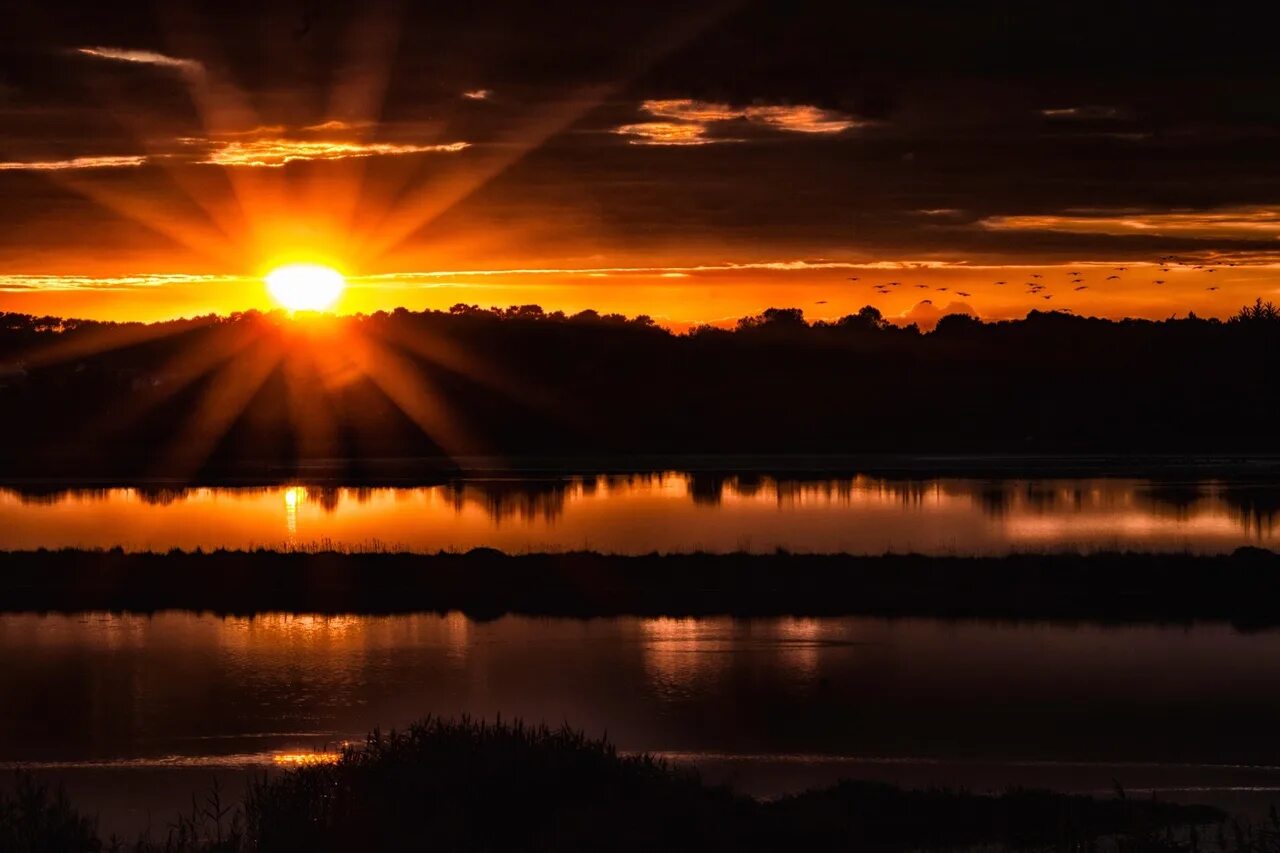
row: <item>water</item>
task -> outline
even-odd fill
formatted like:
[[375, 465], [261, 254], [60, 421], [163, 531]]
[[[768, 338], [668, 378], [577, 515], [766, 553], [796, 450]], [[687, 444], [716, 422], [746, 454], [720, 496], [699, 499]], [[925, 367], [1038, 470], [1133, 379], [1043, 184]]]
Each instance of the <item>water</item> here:
[[606, 733], [623, 749], [659, 751], [752, 794], [770, 796], [847, 776], [997, 791], [1015, 783], [1109, 795], [1116, 780], [1137, 794], [1260, 808], [1280, 798], [1280, 632], [1240, 633], [1226, 626], [1122, 627], [838, 618], [804, 619], [543, 619], [513, 616], [480, 623], [458, 614], [328, 618], [292, 615], [227, 618], [176, 612], [154, 615], [0, 615], [0, 770], [21, 764], [69, 785], [71, 794], [118, 830], [161, 825], [217, 772], [236, 793], [248, 769], [279, 767], [359, 737], [374, 726], [399, 726], [425, 713], [517, 716]]
[[585, 549], [614, 553], [788, 549], [797, 552], [992, 554], [1012, 551], [1121, 549], [1226, 552], [1246, 544], [1275, 548], [1280, 541], [1280, 489], [1225, 481], [1171, 483], [1137, 479], [954, 479], [889, 480], [866, 477], [819, 480], [792, 480], [753, 476], [722, 477], [668, 473], [630, 476], [468, 480], [424, 488], [321, 488], [296, 485], [265, 488], [120, 488], [45, 493], [0, 489], [0, 549], [76, 546], [161, 550], [202, 548], [307, 547], [322, 543], [351, 549], [376, 545], [430, 552], [492, 546], [510, 552]]
[[[510, 616], [481, 623], [458, 614], [331, 618], [286, 613], [236, 619], [175, 612], [152, 616], [0, 614], [0, 773], [20, 765], [61, 783], [112, 832], [160, 828], [216, 775], [237, 794], [247, 775], [321, 757], [377, 726], [399, 726], [426, 713], [518, 716], [607, 734], [624, 749], [655, 751], [753, 795], [772, 796], [849, 777], [988, 790], [1027, 785], [1106, 795], [1118, 781], [1135, 794], [1225, 806], [1257, 815], [1280, 795], [1280, 632], [1241, 633], [1226, 625], [1114, 627], [854, 618], [793, 619], [542, 619]], [[129, 548], [400, 547], [420, 551], [495, 547], [512, 552], [587, 548], [607, 552], [733, 551], [989, 553], [1113, 549], [1227, 552], [1245, 544], [1277, 548], [1280, 490], [1228, 480], [1180, 482], [1109, 478], [805, 479], [668, 474], [544, 479], [466, 479], [423, 488], [122, 488], [64, 491], [0, 490], [0, 549], [76, 546]]]

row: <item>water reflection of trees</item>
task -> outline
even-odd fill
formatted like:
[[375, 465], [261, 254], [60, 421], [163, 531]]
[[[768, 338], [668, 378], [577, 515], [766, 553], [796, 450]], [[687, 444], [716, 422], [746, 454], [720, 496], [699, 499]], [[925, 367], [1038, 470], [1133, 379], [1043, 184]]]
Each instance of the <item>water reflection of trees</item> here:
[[49, 488], [22, 486], [0, 489], [0, 494], [10, 495], [16, 498], [21, 504], [39, 506], [53, 506], [69, 499], [73, 496], [81, 497], [92, 500], [106, 500], [111, 490], [98, 488], [94, 489], [83, 489]]
[[922, 504], [930, 495], [940, 494], [939, 481], [918, 479], [900, 480], [870, 478], [862, 475], [840, 478], [819, 474], [808, 476], [799, 475], [737, 474], [718, 472], [693, 472], [686, 475], [687, 493], [696, 505], [717, 506], [724, 502], [726, 493], [737, 498], [774, 500], [780, 506], [793, 505], [816, 499], [820, 502], [850, 504], [857, 494], [909, 506]]
[[606, 494], [650, 489], [654, 483], [661, 483], [665, 475], [644, 473], [640, 474], [622, 474], [573, 476], [544, 479], [517, 478], [490, 480], [458, 480], [443, 487], [455, 512], [461, 513], [469, 506], [480, 507], [495, 524], [514, 519], [528, 524], [536, 522], [550, 523], [562, 516], [569, 500], [575, 497], [596, 498], [603, 488]]
[[[168, 506], [188, 499], [194, 490], [182, 487], [142, 487], [134, 490], [139, 500], [146, 505], [155, 506]], [[261, 493], [267, 491], [264, 489], [252, 489], [253, 493]]]
[[400, 498], [438, 490], [456, 514], [478, 507], [494, 522], [554, 523], [574, 498], [599, 500], [660, 489], [669, 481], [697, 506], [718, 507], [728, 499], [773, 502], [780, 507], [801, 507], [808, 503], [913, 508], [932, 502], [953, 502], [958, 507], [974, 506], [987, 518], [1003, 519], [1015, 514], [1048, 515], [1086, 512], [1133, 511], [1184, 521], [1198, 515], [1226, 516], [1251, 536], [1272, 536], [1280, 519], [1280, 484], [1239, 482], [1090, 479], [912, 478], [712, 472], [669, 472], [571, 476], [540, 478], [461, 479], [442, 485], [407, 488], [345, 487], [331, 485], [192, 488], [168, 485], [147, 485], [130, 488], [74, 488], [27, 485], [0, 488], [0, 493], [27, 505], [52, 506], [68, 501], [105, 502], [131, 497], [147, 506], [167, 507], [201, 494], [241, 498], [283, 494], [296, 487], [301, 498], [332, 515], [348, 500], [363, 505], [387, 493]]
[[1222, 487], [1220, 494], [1222, 500], [1233, 517], [1243, 528], [1256, 536], [1269, 535], [1274, 531], [1277, 519], [1280, 515], [1280, 486], [1265, 484], [1233, 484]]
[[998, 519], [1017, 513], [1047, 515], [1097, 511], [1139, 510], [1160, 517], [1185, 520], [1197, 513], [1225, 513], [1245, 531], [1257, 535], [1271, 535], [1280, 517], [1280, 487], [1263, 484], [1171, 481], [1091, 480], [1054, 479], [1050, 480], [875, 478], [856, 476], [842, 478], [694, 472], [688, 476], [688, 494], [697, 505], [719, 506], [727, 495], [744, 498], [773, 497], [779, 505], [792, 505], [814, 499], [830, 503], [852, 503], [855, 494], [886, 505], [919, 506], [932, 496], [971, 501], [986, 517]]
[[514, 518], [524, 522], [552, 522], [563, 513], [567, 496], [577, 483], [572, 480], [542, 480], [461, 481], [449, 484], [443, 488], [455, 512], [460, 514], [469, 506], [479, 506], [495, 523]]
[[1194, 508], [1212, 497], [1212, 491], [1208, 484], [1179, 482], [1154, 482], [1136, 491], [1139, 498], [1149, 503], [1159, 512], [1181, 519], [1188, 518]]

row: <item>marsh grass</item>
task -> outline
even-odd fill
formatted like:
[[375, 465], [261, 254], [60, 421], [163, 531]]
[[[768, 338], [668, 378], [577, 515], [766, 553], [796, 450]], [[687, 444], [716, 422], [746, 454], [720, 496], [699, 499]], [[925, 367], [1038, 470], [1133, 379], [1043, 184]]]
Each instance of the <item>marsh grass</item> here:
[[1187, 622], [1199, 619], [1229, 621], [1248, 628], [1280, 624], [1280, 614], [1272, 604], [1280, 594], [1280, 555], [1258, 548], [1241, 548], [1231, 554], [1201, 556], [1185, 553], [1018, 554], [1000, 557], [941, 557], [906, 554], [875, 556], [792, 554], [653, 554], [623, 557], [586, 552], [509, 555], [490, 549], [438, 554], [247, 551], [128, 553], [121, 550], [0, 552], [0, 612], [152, 611], [174, 609], [240, 614], [283, 611], [315, 613], [461, 612], [481, 618], [509, 613], [568, 616], [651, 615], [859, 615], [1032, 620], [1094, 620], [1104, 622]]
[[347, 746], [335, 762], [304, 765], [276, 776], [255, 778], [242, 802], [231, 802], [216, 785], [164, 831], [131, 841], [99, 840], [93, 821], [80, 815], [63, 794], [21, 776], [13, 795], [0, 795], [0, 849], [7, 853], [333, 853], [353, 851], [574, 851], [884, 850], [1036, 850], [1084, 853], [1280, 853], [1280, 819], [1259, 828], [1230, 823], [1218, 809], [1130, 799], [1121, 790], [1110, 800], [1017, 789], [997, 796], [939, 790], [905, 791], [881, 783], [845, 781], [833, 787], [762, 802], [702, 783], [697, 774], [646, 755], [621, 754], [606, 739], [592, 739], [570, 728], [430, 717], [401, 732], [373, 732], [362, 746]]

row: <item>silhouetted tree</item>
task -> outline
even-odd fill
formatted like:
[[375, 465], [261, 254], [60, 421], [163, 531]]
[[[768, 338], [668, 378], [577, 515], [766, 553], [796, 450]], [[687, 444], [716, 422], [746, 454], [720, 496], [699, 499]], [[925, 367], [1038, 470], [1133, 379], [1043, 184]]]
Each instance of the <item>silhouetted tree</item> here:
[[[1072, 452], [1275, 451], [1280, 394], [1280, 327], [1275, 306], [1259, 300], [1228, 322], [1198, 318], [1111, 321], [1056, 312], [1032, 312], [1023, 320], [987, 322], [968, 316], [947, 316], [931, 334], [889, 324], [872, 305], [837, 321], [808, 323], [798, 308], [771, 308], [730, 328], [702, 325], [678, 335], [647, 318], [585, 311], [569, 316], [533, 305], [491, 308], [460, 304], [445, 311], [396, 311], [327, 319], [323, 359], [317, 359], [284, 312], [247, 312], [150, 324], [117, 324], [0, 313], [0, 440], [0, 475], [160, 473], [155, 467], [188, 444], [208, 448], [205, 471], [272, 466], [284, 471], [300, 459], [349, 458], [357, 469], [368, 460], [459, 453], [436, 442], [462, 437], [472, 452], [489, 454], [618, 455], [669, 453]], [[242, 356], [261, 359], [268, 372], [238, 402], [229, 423], [192, 417], [220, 387], [243, 376]], [[347, 358], [360, 340], [373, 341], [396, 361]], [[421, 402], [458, 427], [448, 436], [433, 436]], [[174, 365], [207, 364], [205, 374], [172, 374]], [[386, 363], [411, 368], [379, 375]], [[322, 445], [307, 436], [323, 424]]]

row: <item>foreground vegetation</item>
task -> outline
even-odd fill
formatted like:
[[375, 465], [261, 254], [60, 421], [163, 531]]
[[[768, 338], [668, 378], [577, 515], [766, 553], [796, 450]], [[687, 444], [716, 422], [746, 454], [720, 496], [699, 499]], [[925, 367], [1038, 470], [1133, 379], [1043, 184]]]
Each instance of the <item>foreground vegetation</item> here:
[[1162, 621], [1225, 620], [1244, 626], [1280, 625], [1280, 554], [1248, 548], [1220, 556], [1145, 553], [1025, 554], [1003, 557], [935, 557], [915, 555], [692, 554], [615, 556], [584, 552], [511, 556], [489, 549], [440, 554], [240, 551], [145, 553], [69, 550], [0, 553], [0, 611], [151, 611], [178, 609], [240, 614], [276, 611], [325, 613], [462, 612], [479, 618], [511, 613], [577, 616], [636, 615], [864, 615], [1015, 619], [1072, 619], [1106, 621]]
[[1225, 827], [1226, 816], [1214, 808], [1128, 800], [1122, 793], [1110, 800], [1022, 790], [991, 797], [944, 791], [905, 791], [877, 783], [845, 781], [833, 787], [762, 803], [701, 782], [697, 775], [643, 755], [621, 755], [608, 743], [565, 729], [428, 718], [402, 733], [373, 733], [362, 747], [345, 749], [334, 763], [317, 763], [252, 783], [241, 806], [225, 805], [219, 792], [194, 802], [191, 813], [178, 819], [163, 838], [104, 842], [65, 797], [22, 779], [14, 795], [0, 797], [0, 850], [16, 853], [76, 853], [111, 850], [151, 853], [269, 851], [556, 851], [903, 850], [960, 848], [1195, 852], [1203, 834], [1215, 848], [1246, 853], [1277, 848], [1270, 835]]

